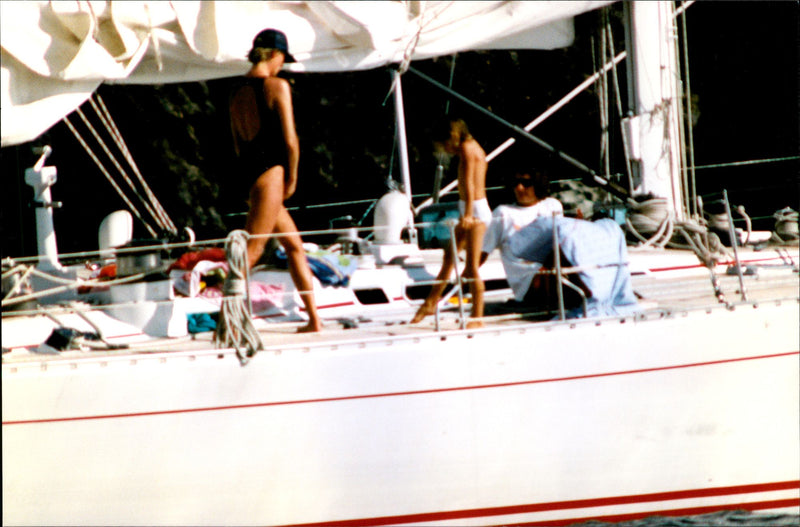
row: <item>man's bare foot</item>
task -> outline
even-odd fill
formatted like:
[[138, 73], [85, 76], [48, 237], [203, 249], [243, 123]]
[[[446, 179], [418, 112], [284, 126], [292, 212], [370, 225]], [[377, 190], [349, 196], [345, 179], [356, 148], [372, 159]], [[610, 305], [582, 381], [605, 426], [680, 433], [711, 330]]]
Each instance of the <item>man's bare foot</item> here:
[[412, 324], [419, 323], [427, 316], [435, 314], [435, 307], [431, 306], [428, 302], [424, 302], [418, 310], [415, 315], [410, 322]]
[[481, 328], [485, 326], [482, 320], [468, 320], [466, 324], [466, 328], [469, 329]]
[[301, 326], [303, 327], [298, 328], [297, 333], [306, 333], [317, 332], [321, 331], [322, 327], [321, 323], [317, 322], [310, 322], [305, 326]]

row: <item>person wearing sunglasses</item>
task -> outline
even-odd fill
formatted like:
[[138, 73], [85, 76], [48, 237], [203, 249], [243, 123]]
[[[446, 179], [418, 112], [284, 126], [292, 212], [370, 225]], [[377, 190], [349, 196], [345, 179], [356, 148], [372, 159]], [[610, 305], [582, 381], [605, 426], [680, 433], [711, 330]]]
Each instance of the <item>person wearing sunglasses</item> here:
[[523, 302], [531, 284], [542, 265], [523, 260], [511, 252], [509, 243], [511, 236], [538, 218], [564, 214], [562, 204], [556, 199], [550, 196], [548, 170], [542, 166], [519, 168], [508, 184], [515, 196], [515, 204], [497, 206], [493, 212], [492, 219], [484, 235], [480, 263], [484, 263], [492, 251], [499, 248], [507, 280], [517, 301]]
[[[573, 271], [564, 277], [583, 292], [579, 294], [569, 286], [562, 289], [566, 318], [628, 315], [639, 309], [631, 281], [625, 235], [620, 227], [614, 220], [607, 218], [594, 221], [562, 216], [551, 217], [539, 217], [512, 235], [509, 240], [508, 247], [511, 255], [540, 268], [553, 269], [555, 260], [554, 237], [557, 244], [562, 268], [574, 267]], [[558, 308], [557, 278], [551, 273], [537, 273], [525, 298], [525, 305], [541, 308], [551, 312]]]

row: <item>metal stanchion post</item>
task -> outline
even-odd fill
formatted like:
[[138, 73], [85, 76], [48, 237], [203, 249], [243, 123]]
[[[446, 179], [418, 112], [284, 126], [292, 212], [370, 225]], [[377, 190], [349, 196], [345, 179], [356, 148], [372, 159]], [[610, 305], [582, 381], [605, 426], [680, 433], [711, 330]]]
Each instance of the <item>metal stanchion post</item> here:
[[459, 311], [461, 320], [460, 324], [462, 329], [466, 329], [466, 322], [463, 304], [463, 292], [460, 271], [458, 265], [458, 255], [455, 231], [456, 222], [451, 219], [448, 223], [450, 232], [450, 236], [453, 265], [456, 276], [456, 284], [459, 302]]
[[731, 244], [733, 250], [737, 274], [738, 276], [742, 300], [747, 302], [747, 296], [744, 283], [743, 274], [738, 253], [738, 240], [736, 239], [736, 235], [727, 190], [723, 190], [725, 210], [728, 218], [728, 228]]
[[556, 270], [557, 284], [557, 291], [559, 315], [559, 319], [563, 321], [566, 318], [564, 302], [562, 280], [562, 271], [560, 257], [560, 248], [558, 242], [558, 230], [556, 221], [557, 213], [554, 212], [552, 218], [553, 224], [552, 235], [553, 245], [554, 261]]

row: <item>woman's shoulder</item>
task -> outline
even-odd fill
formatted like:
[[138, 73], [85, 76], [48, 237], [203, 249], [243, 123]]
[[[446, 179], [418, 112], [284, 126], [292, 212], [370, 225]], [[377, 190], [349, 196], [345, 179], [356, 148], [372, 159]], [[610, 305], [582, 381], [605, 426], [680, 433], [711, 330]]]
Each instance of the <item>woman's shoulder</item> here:
[[289, 91], [290, 87], [288, 80], [282, 77], [271, 76], [263, 78], [263, 82], [264, 86], [273, 89], [277, 89]]

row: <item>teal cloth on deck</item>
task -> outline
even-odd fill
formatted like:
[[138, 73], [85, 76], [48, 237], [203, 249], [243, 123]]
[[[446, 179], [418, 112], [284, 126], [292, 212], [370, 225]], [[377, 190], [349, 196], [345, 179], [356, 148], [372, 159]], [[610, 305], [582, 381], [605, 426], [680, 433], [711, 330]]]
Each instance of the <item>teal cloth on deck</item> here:
[[187, 314], [187, 329], [190, 334], [212, 331], [216, 330], [218, 313], [194, 313], [192, 314]]

